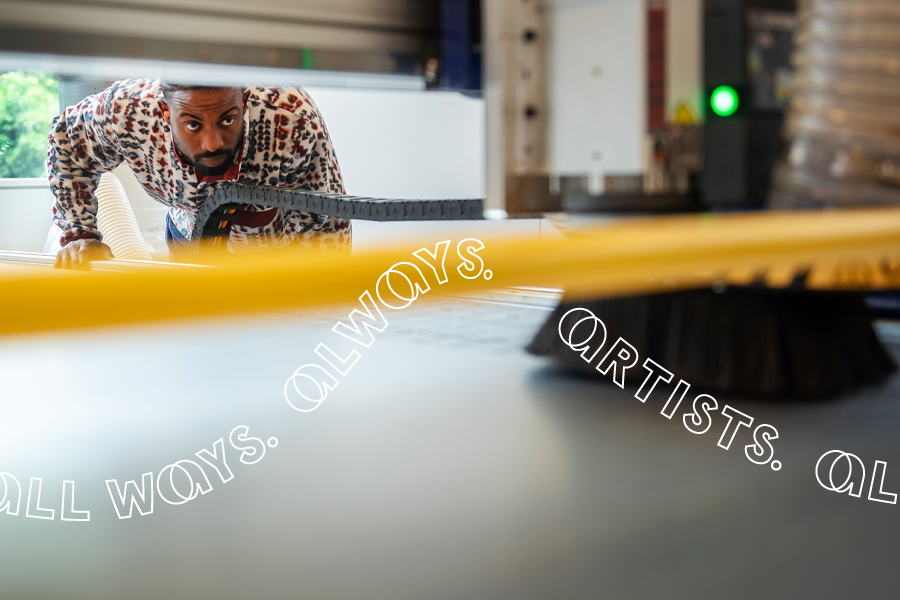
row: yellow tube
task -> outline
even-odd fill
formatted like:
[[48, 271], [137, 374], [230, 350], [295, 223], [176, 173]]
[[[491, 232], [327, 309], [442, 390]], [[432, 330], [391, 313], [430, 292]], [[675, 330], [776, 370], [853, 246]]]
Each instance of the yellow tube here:
[[[436, 289], [439, 295], [516, 286], [564, 287], [570, 293], [599, 297], [703, 287], [717, 281], [744, 285], [760, 277], [765, 285], [778, 288], [790, 285], [795, 275], [805, 272], [807, 289], [900, 289], [900, 209], [894, 208], [786, 213], [770, 212], [751, 214], [703, 215], [640, 219], [553, 241], [481, 238], [486, 247], [479, 253], [493, 277], [467, 280], [455, 273], [454, 249], [447, 258], [449, 281]], [[264, 255], [234, 256], [224, 252], [215, 266], [204, 268], [171, 267], [130, 272], [79, 272], [13, 265], [0, 268], [5, 319], [0, 319], [0, 335], [236, 314], [250, 312], [353, 303], [365, 289], [372, 290], [381, 273], [398, 261], [409, 261], [418, 245], [382, 249], [352, 256], [297, 254], [295, 248]], [[88, 308], [75, 318], [62, 316], [59, 307], [73, 297]]]
[[114, 256], [119, 259], [138, 260], [150, 261], [152, 258], [142, 236], [132, 209], [124, 189], [116, 176], [111, 173], [104, 173], [101, 178], [95, 194], [99, 202], [97, 220], [99, 229], [103, 236], [103, 240], [112, 250]]

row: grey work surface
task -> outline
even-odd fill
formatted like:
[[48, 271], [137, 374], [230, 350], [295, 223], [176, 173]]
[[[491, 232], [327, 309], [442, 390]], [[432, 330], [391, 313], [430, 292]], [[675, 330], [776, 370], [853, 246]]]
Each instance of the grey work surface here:
[[[288, 407], [281, 389], [298, 366], [313, 361], [316, 344], [337, 339], [329, 328], [349, 308], [305, 319], [282, 313], [178, 327], [149, 327], [110, 333], [9, 339], [0, 343], [0, 380], [4, 408], [0, 422], [0, 470], [15, 474], [26, 490], [30, 476], [43, 477], [42, 506], [58, 510], [54, 522], [24, 517], [26, 497], [18, 516], [0, 515], [0, 595], [3, 599], [238, 598], [775, 598], [890, 597], [900, 582], [900, 507], [828, 492], [817, 485], [812, 469], [821, 453], [837, 448], [858, 454], [870, 469], [876, 459], [888, 462], [885, 490], [900, 492], [899, 381], [837, 402], [787, 403], [718, 399], [778, 428], [775, 457], [785, 465], [779, 472], [750, 463], [742, 453], [749, 436], [743, 428], [728, 452], [715, 445], [726, 420], [716, 413], [711, 431], [698, 436], [658, 414], [671, 387], [656, 391], [646, 405], [610, 384], [569, 376], [519, 350], [547, 313], [534, 308], [458, 301], [451, 304], [426, 303], [386, 315], [391, 323], [318, 410], [301, 414]], [[178, 507], [155, 500], [153, 514], [117, 520], [103, 480], [132, 480], [211, 446], [222, 436], [235, 478], [224, 485], [210, 468], [212, 491]], [[248, 425], [251, 435], [279, 440], [256, 465], [242, 465], [226, 438], [237, 425]], [[62, 479], [76, 481], [76, 509], [92, 511], [90, 523], [59, 521]]]

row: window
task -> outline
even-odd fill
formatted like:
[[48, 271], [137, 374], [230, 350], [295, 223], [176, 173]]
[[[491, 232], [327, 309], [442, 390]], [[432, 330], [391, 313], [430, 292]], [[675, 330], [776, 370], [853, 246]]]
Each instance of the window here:
[[58, 114], [59, 103], [56, 78], [45, 73], [12, 71], [0, 74], [0, 178], [42, 178], [46, 176], [45, 167], [48, 144], [47, 140], [53, 118]]

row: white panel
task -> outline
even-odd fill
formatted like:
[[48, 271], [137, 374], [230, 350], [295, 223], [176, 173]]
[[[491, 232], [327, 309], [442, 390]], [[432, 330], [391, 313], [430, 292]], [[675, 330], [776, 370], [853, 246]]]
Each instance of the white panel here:
[[681, 103], [685, 103], [696, 118], [701, 118], [702, 85], [702, 0], [668, 0], [666, 25], [667, 51], [667, 117], [671, 117]]
[[333, 141], [348, 193], [378, 197], [417, 199], [484, 198], [485, 190], [485, 157], [484, 102], [452, 92], [408, 92], [347, 90], [307, 87], [322, 114]]
[[637, 174], [642, 171], [642, 146], [645, 129], [646, 97], [645, 68], [645, 6], [643, 0], [558, 0], [551, 3], [550, 91], [551, 170], [554, 174], [569, 175]]
[[473, 237], [480, 239], [490, 246], [490, 241], [514, 236], [522, 238], [528, 238], [536, 242], [541, 240], [542, 234], [549, 236], [556, 234], [552, 226], [543, 219], [533, 218], [469, 221], [411, 221], [401, 222], [353, 221], [353, 235], [352, 246], [354, 252], [371, 251], [384, 246], [406, 245], [414, 249], [420, 247], [433, 248], [437, 241], [448, 239], [455, 240], [454, 244], [463, 239]]
[[0, 179], [0, 250], [10, 250], [34, 252], [42, 252], [47, 233], [51, 225], [53, 198], [48, 181], [44, 178], [27, 179]]

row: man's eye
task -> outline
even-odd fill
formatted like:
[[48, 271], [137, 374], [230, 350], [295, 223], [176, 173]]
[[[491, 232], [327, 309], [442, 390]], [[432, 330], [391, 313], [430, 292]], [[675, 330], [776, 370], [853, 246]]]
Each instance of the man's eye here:
[[184, 125], [187, 130], [191, 132], [195, 132], [200, 129], [200, 124], [196, 122], [186, 122]]
[[230, 126], [234, 124], [237, 118], [233, 117], [226, 117], [220, 122], [225, 126]]

